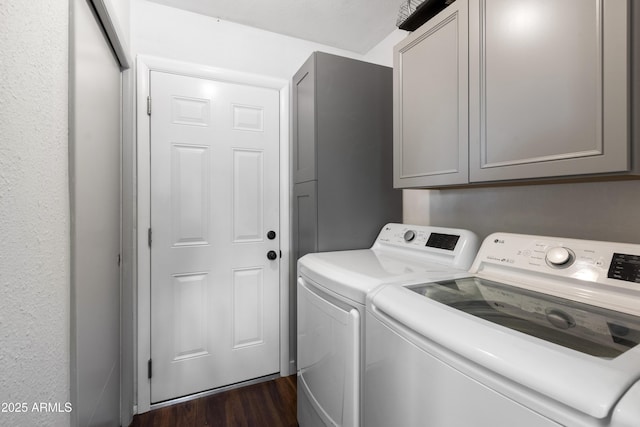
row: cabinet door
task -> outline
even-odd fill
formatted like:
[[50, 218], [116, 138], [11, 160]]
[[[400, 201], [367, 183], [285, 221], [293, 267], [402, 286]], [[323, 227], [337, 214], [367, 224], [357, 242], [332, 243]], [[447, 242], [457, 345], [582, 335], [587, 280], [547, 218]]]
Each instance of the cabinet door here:
[[308, 253], [318, 252], [318, 227], [317, 204], [317, 181], [311, 181], [300, 184], [295, 184], [294, 189], [293, 214], [293, 234], [294, 238], [293, 245], [293, 265], [296, 265], [298, 259]]
[[627, 28], [628, 4], [626, 0], [477, 0], [470, 4], [470, 178], [472, 182], [561, 176], [626, 171], [629, 167], [628, 151]]
[[293, 77], [293, 139], [293, 179], [296, 184], [316, 179], [316, 132], [315, 57], [315, 53], [305, 63]]
[[417, 30], [394, 48], [394, 186], [403, 188], [468, 183], [468, 0], [458, 0]]

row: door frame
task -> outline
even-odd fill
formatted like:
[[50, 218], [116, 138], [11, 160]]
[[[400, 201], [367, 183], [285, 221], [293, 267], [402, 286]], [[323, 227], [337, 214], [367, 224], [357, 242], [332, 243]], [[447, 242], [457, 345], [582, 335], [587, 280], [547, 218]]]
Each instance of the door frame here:
[[135, 339], [137, 346], [136, 364], [137, 368], [137, 413], [143, 413], [151, 410], [151, 395], [150, 382], [147, 377], [151, 348], [151, 253], [148, 243], [148, 230], [150, 226], [151, 204], [150, 154], [150, 117], [147, 113], [147, 97], [150, 92], [150, 72], [155, 71], [272, 89], [279, 91], [280, 121], [279, 165], [280, 247], [282, 254], [280, 261], [280, 376], [287, 376], [291, 374], [289, 339], [289, 256], [290, 252], [289, 175], [289, 104], [290, 84], [288, 80], [151, 56], [141, 55], [136, 58], [137, 74], [136, 102], [137, 146], [137, 292], [137, 334]]

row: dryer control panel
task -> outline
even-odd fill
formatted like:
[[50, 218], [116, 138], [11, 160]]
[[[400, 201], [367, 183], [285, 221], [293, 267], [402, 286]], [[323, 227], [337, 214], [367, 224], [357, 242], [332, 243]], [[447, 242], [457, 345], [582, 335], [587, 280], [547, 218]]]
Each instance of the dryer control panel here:
[[442, 264], [466, 270], [470, 267], [475, 257], [479, 243], [478, 237], [472, 231], [460, 229], [391, 223], [385, 225], [380, 232], [372, 249], [383, 247], [387, 249], [393, 248], [395, 250], [406, 251], [407, 255], [419, 256], [426, 253], [431, 257], [440, 258]]

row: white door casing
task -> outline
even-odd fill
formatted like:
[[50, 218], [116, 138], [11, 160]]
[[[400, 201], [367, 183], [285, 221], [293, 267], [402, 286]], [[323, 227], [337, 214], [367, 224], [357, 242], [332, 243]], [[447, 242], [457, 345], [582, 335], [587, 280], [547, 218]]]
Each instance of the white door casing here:
[[[153, 111], [151, 117], [151, 355], [153, 362], [153, 376], [151, 380], [151, 402], [158, 402], [275, 373], [280, 370], [279, 361], [279, 259], [267, 260], [268, 251], [279, 252], [279, 92], [270, 89], [151, 71], [150, 82]], [[275, 231], [276, 239], [267, 239], [267, 232]]]

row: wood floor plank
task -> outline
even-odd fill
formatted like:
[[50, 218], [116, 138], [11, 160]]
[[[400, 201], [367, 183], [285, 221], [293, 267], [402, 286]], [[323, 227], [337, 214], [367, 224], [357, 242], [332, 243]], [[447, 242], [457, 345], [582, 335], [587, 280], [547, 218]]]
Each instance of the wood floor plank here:
[[239, 389], [233, 390], [229, 392], [229, 396], [226, 407], [227, 408], [226, 415], [226, 421], [225, 426], [229, 426], [248, 427], [248, 421], [246, 415], [246, 409], [243, 403], [246, 398], [246, 389], [252, 386], [248, 386], [241, 393]]
[[130, 427], [190, 427], [194, 426], [219, 427], [297, 427], [296, 406], [296, 375], [285, 377], [232, 390], [162, 408], [135, 416]]
[[202, 398], [202, 408], [204, 419], [204, 425], [208, 427], [223, 427], [226, 423], [226, 410], [225, 405], [226, 395], [223, 393]]
[[188, 427], [198, 425], [202, 425], [202, 421], [198, 422], [197, 413], [198, 400], [193, 400], [176, 405], [176, 427]]

